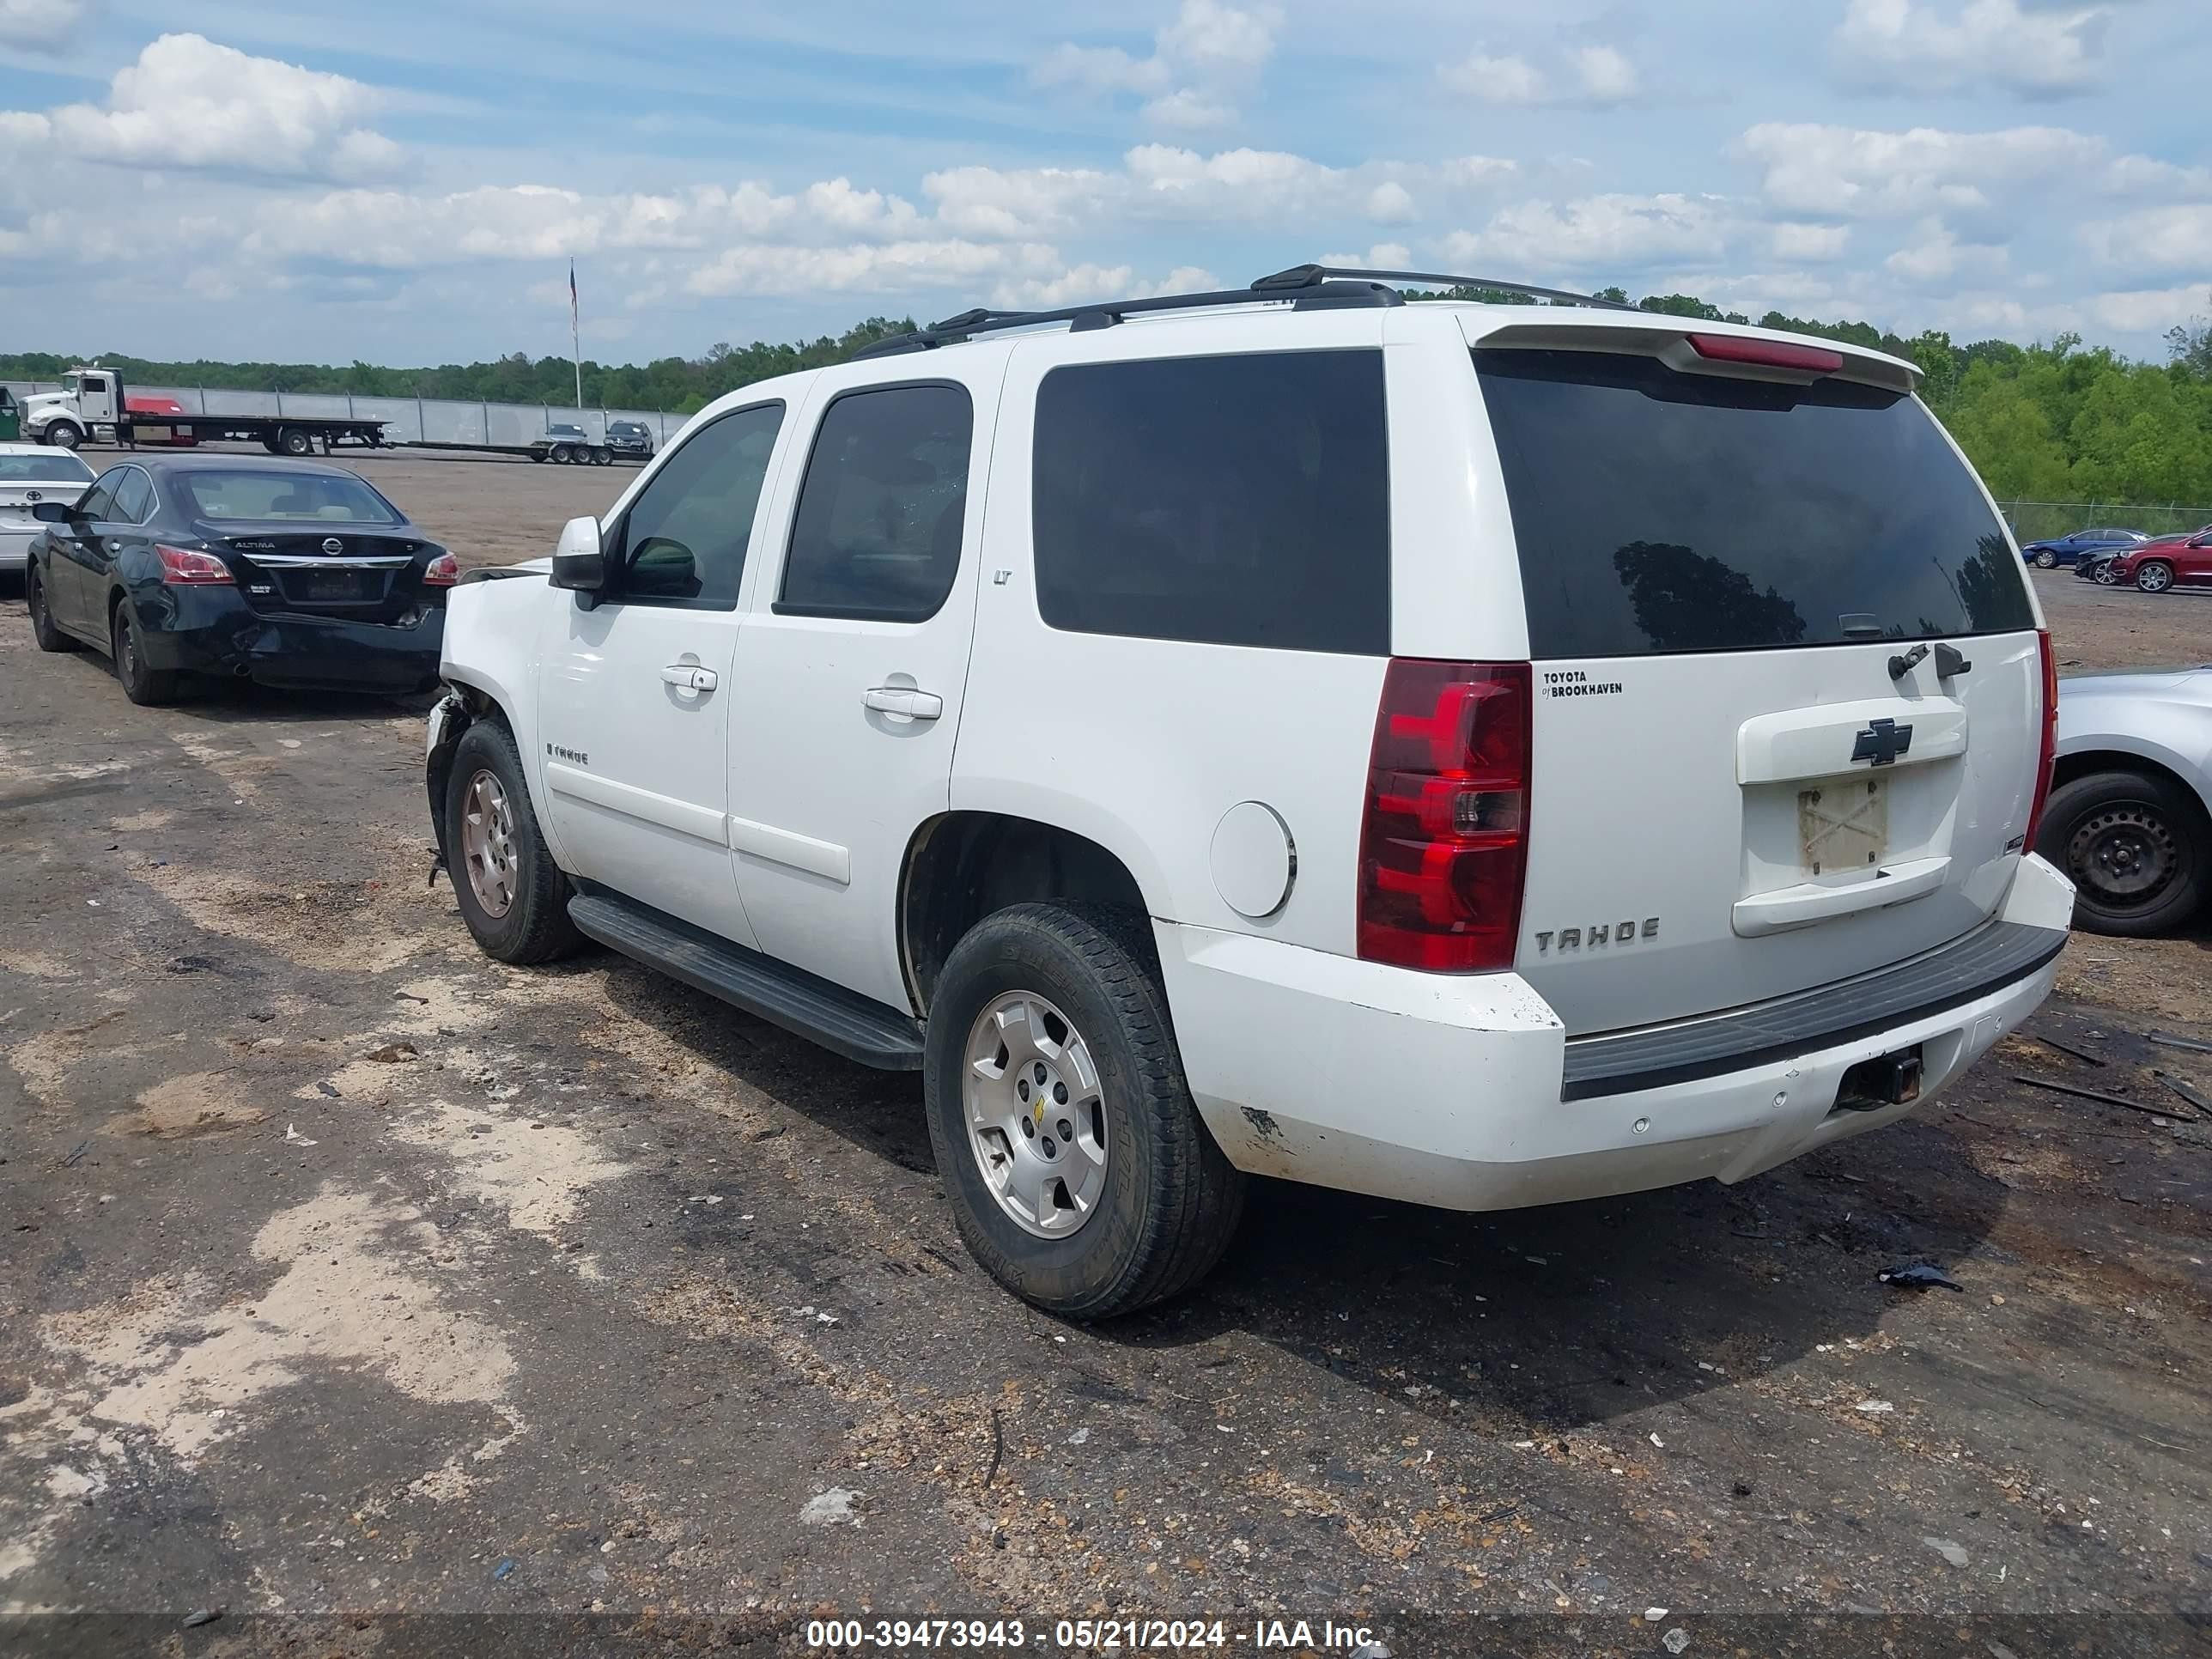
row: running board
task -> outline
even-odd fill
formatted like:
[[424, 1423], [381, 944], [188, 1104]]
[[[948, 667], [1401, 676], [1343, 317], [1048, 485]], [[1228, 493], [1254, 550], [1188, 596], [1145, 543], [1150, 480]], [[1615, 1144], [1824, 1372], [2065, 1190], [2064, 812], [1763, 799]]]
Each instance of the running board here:
[[587, 937], [657, 970], [860, 1063], [884, 1070], [919, 1071], [924, 1063], [921, 1024], [909, 1015], [753, 951], [745, 949], [628, 898], [599, 890], [574, 896], [568, 906], [572, 921]]

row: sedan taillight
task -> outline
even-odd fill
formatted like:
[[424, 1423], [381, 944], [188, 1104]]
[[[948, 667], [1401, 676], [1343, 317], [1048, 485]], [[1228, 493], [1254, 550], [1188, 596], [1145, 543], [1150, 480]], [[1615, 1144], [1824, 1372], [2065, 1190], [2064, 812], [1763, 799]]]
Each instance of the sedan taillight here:
[[428, 586], [450, 586], [457, 583], [459, 573], [456, 556], [449, 551], [441, 553], [426, 565], [421, 579], [423, 584]]
[[153, 547], [162, 568], [161, 580], [165, 585], [188, 586], [233, 585], [235, 579], [228, 566], [217, 556], [204, 551], [156, 543]]

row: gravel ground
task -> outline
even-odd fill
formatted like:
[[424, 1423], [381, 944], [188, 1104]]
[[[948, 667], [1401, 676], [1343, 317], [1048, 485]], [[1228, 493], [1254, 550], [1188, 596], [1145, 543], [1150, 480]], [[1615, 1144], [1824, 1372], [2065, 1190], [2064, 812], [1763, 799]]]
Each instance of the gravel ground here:
[[[999, 1293], [963, 1256], [933, 1175], [915, 1080], [862, 1071], [610, 956], [518, 971], [478, 956], [429, 867], [419, 757], [422, 705], [228, 692], [167, 711], [131, 708], [93, 655], [40, 656], [15, 600], [0, 605], [0, 838], [9, 872], [0, 994], [0, 1643], [46, 1652], [803, 1651], [810, 1618], [1026, 1617], [1032, 1644], [1061, 1616], [1221, 1617], [1228, 1646], [1257, 1647], [1255, 1617], [1372, 1626], [1395, 1651], [1681, 1651], [1930, 1652], [2184, 1651], [2212, 1595], [2212, 1437], [2205, 1434], [2210, 1123], [2186, 1122], [2154, 1066], [2212, 1094], [2212, 1054], [2150, 1047], [2152, 1029], [2212, 1038], [2212, 937], [2069, 946], [2058, 1000], [1948, 1097], [1899, 1127], [1747, 1183], [1474, 1218], [1271, 1185], [1221, 1273], [1178, 1305], [1100, 1328], [1058, 1325]], [[361, 470], [477, 563], [543, 553], [562, 519], [611, 501], [627, 471], [372, 456]], [[2099, 591], [2062, 573], [2037, 579], [2067, 659], [2104, 665], [2206, 656], [2206, 602]], [[1964, 1291], [1888, 1290], [1878, 1270], [1922, 1257], [1947, 1265]], [[2014, 1084], [2025, 1073], [2128, 1097], [2112, 1107]]]

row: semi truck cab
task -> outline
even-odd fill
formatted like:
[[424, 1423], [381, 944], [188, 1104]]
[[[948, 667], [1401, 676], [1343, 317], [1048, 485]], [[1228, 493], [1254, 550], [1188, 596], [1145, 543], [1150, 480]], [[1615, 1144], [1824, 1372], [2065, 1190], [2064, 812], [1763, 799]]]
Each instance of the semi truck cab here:
[[32, 394], [23, 402], [21, 422], [25, 440], [74, 449], [91, 437], [112, 435], [119, 410], [125, 407], [123, 384], [115, 371], [95, 366], [73, 368], [63, 377], [61, 392]]

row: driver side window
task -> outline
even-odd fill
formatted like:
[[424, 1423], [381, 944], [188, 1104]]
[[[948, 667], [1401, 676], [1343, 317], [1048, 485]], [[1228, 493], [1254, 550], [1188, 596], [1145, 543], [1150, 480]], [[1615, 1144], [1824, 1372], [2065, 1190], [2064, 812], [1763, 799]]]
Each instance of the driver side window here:
[[77, 512], [83, 520], [94, 523], [110, 522], [115, 518], [114, 500], [118, 487], [131, 469], [118, 466], [101, 475], [79, 502]]
[[785, 410], [779, 402], [731, 411], [695, 434], [674, 450], [628, 511], [620, 531], [620, 574], [616, 601], [727, 611], [735, 607], [756, 512]]

